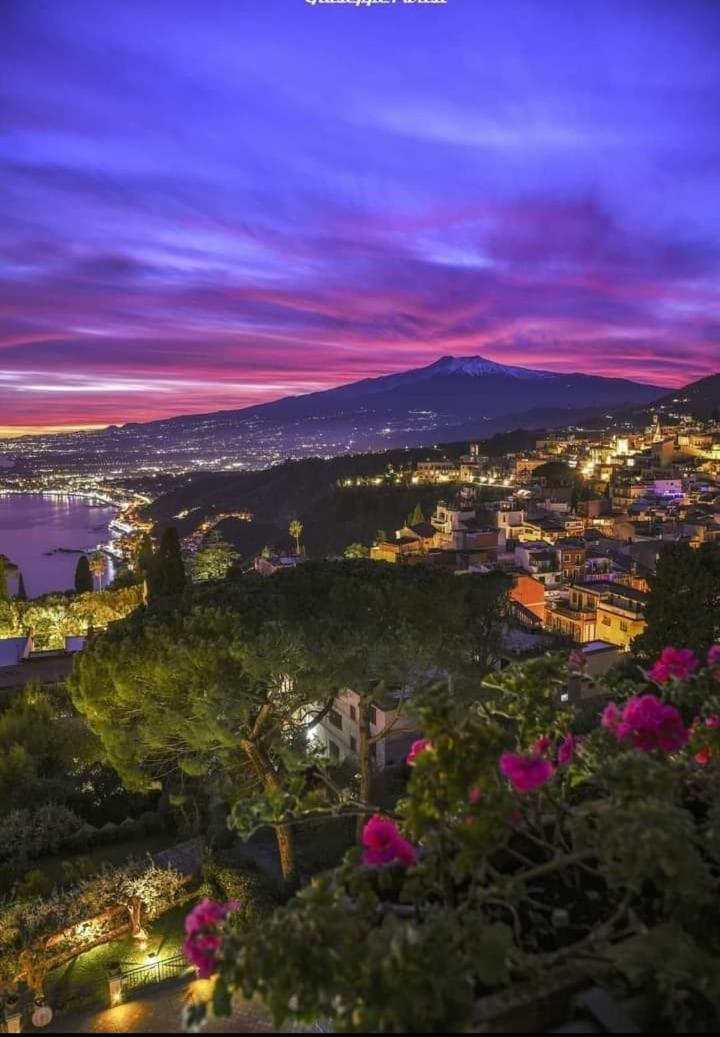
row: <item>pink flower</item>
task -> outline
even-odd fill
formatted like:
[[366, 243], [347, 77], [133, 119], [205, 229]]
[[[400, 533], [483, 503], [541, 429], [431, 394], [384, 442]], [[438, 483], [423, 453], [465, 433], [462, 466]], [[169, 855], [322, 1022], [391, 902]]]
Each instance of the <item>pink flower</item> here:
[[694, 755], [694, 759], [699, 765], [704, 766], [709, 762], [712, 757], [712, 753], [711, 749], [706, 747], [699, 751]]
[[720, 642], [710, 647], [707, 657], [707, 664], [709, 668], [713, 669], [720, 666]]
[[621, 719], [622, 714], [620, 709], [614, 702], [610, 702], [606, 706], [601, 716], [601, 726], [613, 732], [615, 732]]
[[576, 649], [570, 652], [568, 659], [568, 665], [570, 672], [578, 672], [584, 670], [587, 665], [587, 659], [585, 655], [582, 651]]
[[412, 766], [414, 765], [418, 756], [426, 750], [432, 750], [433, 746], [431, 741], [427, 739], [420, 739], [413, 742], [410, 750], [406, 758], [407, 765]]
[[525, 756], [510, 752], [506, 752], [501, 755], [499, 762], [499, 767], [504, 776], [508, 778], [516, 791], [522, 793], [530, 792], [539, 788], [552, 778], [555, 768], [549, 760], [537, 754]]
[[475, 804], [481, 799], [482, 795], [481, 789], [477, 787], [473, 787], [470, 791], [468, 798], [470, 803]]
[[578, 741], [572, 734], [568, 734], [559, 747], [557, 756], [559, 766], [566, 767], [572, 762], [577, 747]]
[[615, 726], [615, 734], [618, 741], [631, 739], [635, 748], [645, 752], [657, 749], [667, 753], [675, 752], [683, 746], [688, 739], [688, 732], [683, 723], [681, 715], [675, 707], [664, 703], [654, 695], [648, 694], [641, 696], [633, 696], [625, 705], [620, 722]]
[[546, 755], [552, 745], [552, 740], [547, 736], [541, 736], [534, 744], [532, 747], [533, 754], [540, 755]]
[[691, 649], [680, 649], [672, 647], [665, 647], [659, 658], [650, 669], [647, 675], [650, 679], [659, 684], [666, 683], [671, 680], [686, 680], [698, 666], [699, 662]]
[[208, 978], [216, 971], [218, 954], [222, 946], [222, 938], [221, 931], [226, 917], [240, 906], [239, 901], [232, 900], [222, 904], [205, 898], [185, 917], [185, 938], [182, 945], [183, 952], [188, 960], [197, 968], [199, 977], [204, 979]]
[[362, 833], [363, 855], [363, 864], [373, 867], [394, 863], [398, 863], [407, 868], [413, 865], [417, 859], [414, 847], [402, 837], [394, 821], [375, 814], [365, 825]]
[[713, 729], [720, 728], [720, 716], [713, 716], [705, 718], [705, 723], [706, 727]]

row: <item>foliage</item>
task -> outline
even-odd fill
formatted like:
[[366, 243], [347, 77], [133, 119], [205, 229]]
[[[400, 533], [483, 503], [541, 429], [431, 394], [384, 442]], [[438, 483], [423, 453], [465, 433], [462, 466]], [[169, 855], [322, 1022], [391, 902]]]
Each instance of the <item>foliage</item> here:
[[[720, 649], [713, 669], [699, 667], [683, 681], [626, 684], [626, 693], [580, 743], [571, 737], [575, 710], [558, 706], [558, 692], [567, 682], [566, 663], [559, 657], [537, 658], [490, 677], [472, 693], [437, 687], [418, 704], [427, 742], [415, 755], [407, 797], [396, 809], [405, 837], [418, 847], [415, 866], [363, 866], [358, 849], [350, 851], [342, 865], [317, 877], [258, 931], [227, 936], [219, 962], [221, 1001], [238, 988], [247, 996], [259, 995], [272, 1010], [277, 1026], [326, 1019], [340, 1032], [449, 1032], [470, 1029], [476, 999], [518, 981], [536, 979], [566, 962], [585, 969], [589, 978], [642, 986], [666, 1028], [688, 1030], [720, 1019], [720, 905], [716, 894], [720, 870], [720, 680]], [[504, 754], [549, 764], [531, 788], [505, 780], [497, 764]], [[688, 732], [670, 746], [659, 736], [678, 708]], [[645, 738], [648, 724], [659, 725], [656, 749]], [[643, 712], [636, 705], [643, 693], [654, 708]]]
[[17, 862], [49, 852], [55, 852], [66, 839], [81, 827], [82, 823], [81, 819], [65, 806], [52, 803], [47, 803], [33, 810], [26, 809], [13, 811], [0, 820], [0, 860]]
[[646, 629], [635, 641], [633, 647], [646, 658], [652, 658], [659, 654], [665, 645], [684, 645], [702, 656], [720, 636], [720, 542], [706, 542], [695, 548], [685, 543], [667, 543], [661, 549], [655, 573], [649, 576], [650, 594], [645, 610]]
[[82, 554], [78, 560], [75, 572], [74, 581], [75, 589], [77, 593], [89, 593], [93, 591], [93, 579], [89, 561], [86, 555]]
[[358, 542], [355, 542], [348, 545], [345, 549], [344, 554], [345, 558], [349, 559], [368, 558], [370, 553], [370, 551], [368, 547]]
[[410, 527], [421, 524], [425, 522], [425, 517], [421, 503], [416, 503], [414, 508], [407, 518], [406, 523]]
[[168, 597], [172, 597], [182, 594], [185, 588], [186, 576], [177, 528], [171, 526], [166, 528], [163, 534], [157, 551], [154, 556], [148, 580], [148, 596], [152, 600]]
[[16, 599], [11, 605], [11, 609], [5, 620], [0, 610], [0, 636], [18, 636], [28, 629], [32, 631], [34, 642], [37, 648], [44, 649], [64, 647], [65, 637], [86, 635], [90, 631], [104, 628], [109, 624], [127, 616], [142, 603], [142, 589], [137, 586], [116, 590], [100, 591], [74, 595], [52, 594], [26, 601]]
[[0, 601], [8, 602], [9, 598], [7, 579], [7, 564], [4, 556], [0, 554]]
[[204, 539], [203, 544], [191, 559], [191, 574], [194, 582], [224, 579], [231, 568], [240, 558], [239, 552], [227, 541], [217, 529], [213, 529]]
[[[12, 982], [30, 963], [33, 969], [42, 972], [52, 964], [52, 960], [67, 952], [80, 952], [85, 944], [101, 935], [108, 919], [99, 917], [112, 908], [123, 908], [130, 912], [132, 900], [139, 900], [141, 915], [151, 920], [174, 905], [186, 879], [171, 868], [160, 868], [150, 860], [144, 862], [132, 861], [121, 867], [105, 867], [100, 873], [63, 888], [56, 889], [48, 896], [36, 896], [29, 899], [12, 898], [0, 905], [0, 978]], [[44, 946], [49, 937], [55, 937], [51, 947]]]
[[255, 925], [267, 919], [278, 904], [279, 900], [278, 891], [263, 872], [248, 861], [240, 867], [229, 867], [210, 856], [203, 863], [202, 882], [198, 895], [221, 901], [239, 901], [240, 907], [234, 920], [245, 926]]

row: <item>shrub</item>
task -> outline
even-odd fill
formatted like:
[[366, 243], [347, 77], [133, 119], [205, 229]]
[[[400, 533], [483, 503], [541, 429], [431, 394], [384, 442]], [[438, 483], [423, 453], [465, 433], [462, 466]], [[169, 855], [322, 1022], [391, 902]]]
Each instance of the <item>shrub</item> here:
[[[215, 1004], [228, 1003], [233, 990], [260, 995], [272, 1010], [277, 1026], [328, 1019], [339, 1032], [451, 1032], [471, 1029], [476, 1000], [517, 982], [541, 979], [565, 964], [620, 991], [646, 994], [647, 1024], [660, 1031], [705, 1032], [720, 1022], [720, 654], [717, 647], [704, 667], [686, 667], [682, 676], [655, 669], [656, 680], [620, 681], [592, 732], [577, 738], [574, 708], [557, 706], [557, 688], [566, 678], [565, 661], [544, 657], [513, 667], [486, 681], [469, 700], [440, 686], [417, 707], [427, 741], [413, 760], [407, 798], [398, 805], [394, 819], [375, 817], [363, 832], [364, 854], [353, 848], [339, 867], [323, 873], [251, 932], [235, 931], [220, 943]], [[317, 813], [296, 802], [295, 821]]]
[[35, 810], [18, 810], [10, 812], [0, 822], [0, 861], [15, 862], [37, 857], [45, 853], [54, 853], [76, 832], [81, 828], [82, 822], [72, 811], [62, 805], [48, 803]]
[[271, 880], [257, 867], [248, 862], [240, 868], [228, 866], [220, 863], [209, 855], [203, 863], [202, 876], [202, 884], [198, 894], [219, 901], [239, 901], [240, 907], [233, 915], [233, 923], [242, 926], [252, 926], [268, 917], [278, 904], [278, 892]]

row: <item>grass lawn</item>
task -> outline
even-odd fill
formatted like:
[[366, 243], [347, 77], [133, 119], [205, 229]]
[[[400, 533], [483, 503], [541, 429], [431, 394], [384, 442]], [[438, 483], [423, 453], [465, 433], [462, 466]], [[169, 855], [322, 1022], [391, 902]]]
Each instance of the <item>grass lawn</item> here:
[[106, 968], [112, 962], [119, 962], [124, 970], [150, 963], [149, 955], [154, 953], [157, 961], [180, 953], [183, 934], [184, 919], [191, 905], [187, 905], [173, 909], [155, 921], [145, 926], [149, 936], [147, 946], [141, 949], [139, 941], [130, 936], [96, 947], [49, 973], [46, 982], [46, 989], [49, 999], [54, 1006], [63, 1008], [97, 1004], [101, 1007], [107, 1003], [107, 991]]

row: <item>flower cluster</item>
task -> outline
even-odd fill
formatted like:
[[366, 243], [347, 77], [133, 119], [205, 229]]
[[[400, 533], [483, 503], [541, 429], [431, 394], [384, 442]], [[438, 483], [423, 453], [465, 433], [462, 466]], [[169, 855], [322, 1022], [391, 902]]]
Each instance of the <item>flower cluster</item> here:
[[533, 753], [527, 756], [510, 752], [505, 752], [500, 756], [499, 765], [500, 771], [511, 783], [516, 791], [522, 793], [532, 792], [546, 784], [552, 777], [555, 772], [555, 767], [548, 759], [539, 753]]
[[222, 904], [205, 898], [185, 917], [185, 938], [182, 946], [183, 952], [190, 963], [197, 968], [199, 978], [207, 979], [216, 971], [218, 955], [222, 945], [222, 927], [228, 915], [240, 906], [239, 901], [232, 900]]
[[374, 815], [365, 825], [362, 833], [363, 855], [363, 863], [367, 866], [375, 867], [397, 863], [407, 868], [413, 865], [416, 860], [416, 853], [414, 848], [400, 833], [394, 821], [380, 815]]
[[433, 749], [433, 745], [430, 740], [423, 738], [424, 739], [415, 740], [412, 744], [409, 752], [406, 758], [407, 765], [412, 766], [414, 765], [419, 755], [424, 752]]
[[682, 649], [668, 646], [664, 648], [659, 657], [648, 672], [648, 677], [656, 683], [663, 684], [673, 680], [683, 681], [690, 677], [699, 665], [699, 661], [691, 649]]
[[601, 725], [611, 731], [619, 741], [631, 740], [634, 747], [645, 752], [656, 750], [666, 753], [673, 753], [680, 749], [688, 740], [688, 732], [683, 722], [681, 714], [674, 706], [664, 703], [654, 695], [648, 694], [630, 698], [622, 710], [613, 702], [609, 703], [602, 715]]

